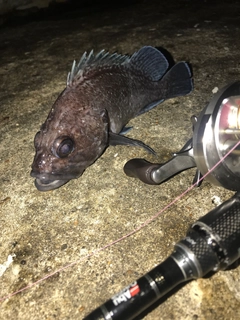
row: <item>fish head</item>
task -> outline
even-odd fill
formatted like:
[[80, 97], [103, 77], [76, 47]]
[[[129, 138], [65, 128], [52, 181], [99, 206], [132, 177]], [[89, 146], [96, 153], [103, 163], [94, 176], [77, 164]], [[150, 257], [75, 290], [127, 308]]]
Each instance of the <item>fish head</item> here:
[[69, 181], [69, 180], [77, 178], [82, 175], [83, 171], [95, 161], [104, 151], [108, 144], [108, 119], [106, 110], [95, 110], [78, 98], [74, 92], [63, 92], [53, 106], [45, 122], [41, 127], [40, 131], [35, 135], [34, 142], [36, 153], [32, 165], [31, 176], [35, 178], [35, 185], [39, 191], [46, 191], [56, 189]]

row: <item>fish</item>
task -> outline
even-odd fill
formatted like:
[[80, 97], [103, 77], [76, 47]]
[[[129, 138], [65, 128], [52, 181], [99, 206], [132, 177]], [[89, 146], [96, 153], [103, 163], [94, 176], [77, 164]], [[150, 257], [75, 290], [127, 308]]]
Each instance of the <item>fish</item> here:
[[140, 140], [132, 139], [124, 135], [129, 130], [126, 126], [130, 120], [150, 110], [167, 99], [189, 94], [193, 89], [193, 81], [190, 67], [187, 62], [181, 61], [169, 68], [169, 61], [161, 51], [151, 46], [144, 46], [130, 56], [113, 53], [103, 50], [96, 54], [92, 50], [89, 54], [85, 52], [78, 63], [74, 61], [71, 70], [68, 74], [66, 87], [60, 94], [53, 105], [46, 120], [36, 134], [34, 140], [35, 154], [30, 175], [35, 179], [35, 186], [40, 191], [49, 191], [60, 187], [69, 181], [80, 177], [86, 169], [96, 161], [104, 152], [108, 146], [125, 145], [144, 147], [149, 152], [155, 152]]

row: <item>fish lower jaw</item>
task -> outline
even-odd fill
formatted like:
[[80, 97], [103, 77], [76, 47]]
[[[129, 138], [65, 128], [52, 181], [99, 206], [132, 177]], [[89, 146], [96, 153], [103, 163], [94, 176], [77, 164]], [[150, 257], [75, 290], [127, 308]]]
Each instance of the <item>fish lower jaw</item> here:
[[69, 181], [70, 180], [47, 180], [49, 181], [44, 180], [44, 181], [38, 178], [35, 179], [35, 184], [36, 188], [40, 191], [48, 191], [56, 189], [60, 187]]

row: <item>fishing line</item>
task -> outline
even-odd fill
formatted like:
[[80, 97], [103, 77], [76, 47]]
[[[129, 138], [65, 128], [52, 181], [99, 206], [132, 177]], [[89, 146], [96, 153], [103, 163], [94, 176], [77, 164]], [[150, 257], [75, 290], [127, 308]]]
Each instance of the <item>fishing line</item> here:
[[224, 161], [226, 157], [236, 149], [240, 144], [240, 139], [219, 161], [204, 175], [196, 182], [193, 184], [181, 194], [168, 204], [162, 209], [150, 218], [143, 223], [138, 227], [127, 234], [113, 241], [98, 249], [97, 249], [83, 257], [68, 264], [47, 275], [32, 283], [31, 283], [24, 287], [6, 296], [0, 298], [1, 302], [6, 300], [14, 296], [19, 293], [31, 288], [53, 276], [56, 274], [61, 272], [83, 261], [84, 261], [100, 252], [105, 250], [110, 247], [120, 242], [141, 230], [149, 224], [154, 220], [161, 214], [169, 208], [195, 187], [201, 181], [217, 167], [220, 163]]

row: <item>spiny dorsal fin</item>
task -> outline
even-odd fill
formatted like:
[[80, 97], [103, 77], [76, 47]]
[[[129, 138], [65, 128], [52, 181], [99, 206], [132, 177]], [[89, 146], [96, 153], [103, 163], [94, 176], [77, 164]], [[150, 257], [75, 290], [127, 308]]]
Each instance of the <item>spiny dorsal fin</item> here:
[[74, 59], [71, 71], [68, 73], [67, 82], [67, 86], [71, 86], [73, 84], [73, 80], [77, 78], [79, 78], [84, 74], [84, 70], [88, 69], [92, 67], [108, 65], [114, 65], [118, 64], [118, 65], [129, 62], [130, 58], [129, 56], [125, 55], [121, 55], [116, 53], [112, 54], [109, 53], [104, 50], [102, 50], [97, 54], [95, 56], [92, 49], [91, 51], [87, 56], [87, 52], [84, 53], [81, 58], [78, 64], [77, 65], [75, 60]]

